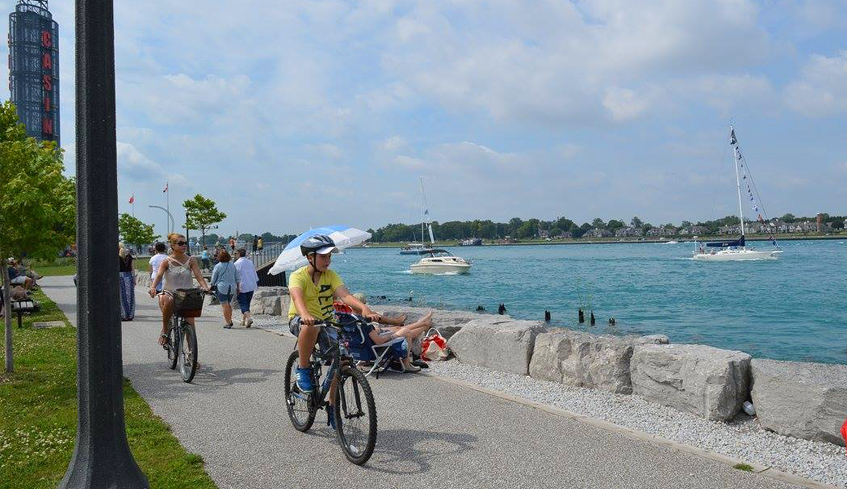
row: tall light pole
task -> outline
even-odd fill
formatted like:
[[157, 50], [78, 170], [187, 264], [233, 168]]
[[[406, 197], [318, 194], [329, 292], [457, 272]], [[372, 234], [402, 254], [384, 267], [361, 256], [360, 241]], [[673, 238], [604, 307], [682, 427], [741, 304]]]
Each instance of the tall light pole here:
[[171, 226], [166, 228], [166, 234], [172, 233], [175, 228], [175, 221], [172, 214], [169, 211], [169, 210], [165, 208], [160, 206], [151, 205], [147, 207], [154, 208], [156, 208], [161, 210], [166, 213], [169, 219], [170, 225]]
[[119, 318], [118, 261], [102, 259], [113, 255], [118, 241], [118, 213], [113, 0], [76, 0], [76, 114], [78, 275], [77, 298], [78, 327], [77, 332], [78, 354], [77, 380], [78, 394], [78, 427], [72, 460], [59, 487], [63, 489], [92, 488], [148, 488], [149, 484], [133, 458], [126, 437], [123, 395], [121, 325]]

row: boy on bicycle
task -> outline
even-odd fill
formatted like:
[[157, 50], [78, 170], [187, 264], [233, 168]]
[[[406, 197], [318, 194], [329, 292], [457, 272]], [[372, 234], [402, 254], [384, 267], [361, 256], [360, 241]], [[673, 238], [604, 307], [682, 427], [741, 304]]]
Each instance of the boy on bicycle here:
[[299, 356], [297, 372], [297, 386], [303, 393], [310, 393], [315, 389], [309, 366], [309, 361], [321, 329], [315, 323], [333, 319], [333, 301], [337, 299], [361, 311], [361, 315], [370, 320], [377, 320], [379, 316], [351, 294], [335, 271], [329, 269], [331, 262], [331, 254], [339, 251], [332, 239], [325, 235], [317, 235], [306, 239], [300, 245], [301, 252], [307, 259], [309, 264], [293, 272], [289, 278], [289, 293], [292, 301], [289, 310], [289, 329], [298, 339], [298, 350]]

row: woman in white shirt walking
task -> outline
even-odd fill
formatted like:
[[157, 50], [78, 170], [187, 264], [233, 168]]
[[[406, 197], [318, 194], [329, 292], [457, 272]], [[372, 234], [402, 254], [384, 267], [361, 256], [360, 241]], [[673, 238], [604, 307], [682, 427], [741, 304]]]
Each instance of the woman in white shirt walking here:
[[238, 273], [240, 286], [237, 298], [242, 314], [242, 324], [249, 328], [253, 323], [250, 312], [250, 305], [254, 293], [257, 289], [258, 281], [258, 276], [253, 263], [247, 256], [246, 250], [241, 247], [238, 251], [239, 259], [234, 263]]

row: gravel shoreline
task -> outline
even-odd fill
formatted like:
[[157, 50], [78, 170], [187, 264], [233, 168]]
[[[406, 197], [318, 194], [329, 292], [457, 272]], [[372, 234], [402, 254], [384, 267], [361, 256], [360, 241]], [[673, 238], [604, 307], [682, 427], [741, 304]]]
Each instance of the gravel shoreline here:
[[[569, 386], [462, 364], [455, 360], [444, 362], [432, 362], [429, 374], [455, 379], [509, 395], [593, 418], [750, 463], [768, 467], [826, 484], [847, 489], [847, 458], [845, 448], [824, 442], [815, 442], [783, 436], [764, 430], [754, 418], [741, 414], [731, 423], [712, 421], [644, 400], [641, 396], [614, 394], [603, 391]], [[254, 327], [290, 337], [285, 316], [254, 315]], [[207, 314], [220, 314], [219, 306], [212, 306]], [[241, 319], [237, 307], [232, 317], [236, 323]]]

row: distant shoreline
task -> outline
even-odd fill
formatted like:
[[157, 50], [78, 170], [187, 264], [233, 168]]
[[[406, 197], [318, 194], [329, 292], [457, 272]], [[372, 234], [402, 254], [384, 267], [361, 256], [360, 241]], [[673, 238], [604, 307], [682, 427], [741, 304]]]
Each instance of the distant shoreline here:
[[[509, 243], [483, 243], [482, 247], [503, 246], [526, 246], [549, 245], [576, 245], [599, 244], [664, 244], [672, 240], [664, 239], [646, 239], [642, 240], [622, 239], [618, 240], [610, 238], [608, 239], [594, 239], [590, 240], [574, 239], [566, 241], [558, 240], [544, 241], [538, 240]], [[847, 234], [825, 236], [788, 236], [776, 237], [776, 241], [834, 240], [847, 240]], [[401, 248], [409, 244], [392, 242], [390, 243], [368, 243], [368, 247], [375, 248]], [[697, 240], [698, 242], [717, 241], [732, 239], [732, 235], [720, 236], [709, 235]], [[459, 242], [443, 242], [437, 243], [433, 247], [466, 247], [459, 245]], [[763, 236], [744, 237], [748, 241], [770, 241], [771, 237]], [[693, 239], [689, 238], [674, 239], [680, 244], [685, 243], [693, 243]], [[474, 248], [474, 246], [467, 246], [467, 248]]]

